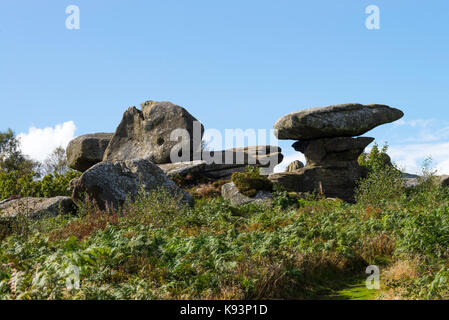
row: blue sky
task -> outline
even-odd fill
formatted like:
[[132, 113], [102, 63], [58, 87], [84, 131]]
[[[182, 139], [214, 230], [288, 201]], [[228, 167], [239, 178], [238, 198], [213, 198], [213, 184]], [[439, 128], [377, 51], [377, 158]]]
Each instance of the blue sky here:
[[[1, 110], [0, 131], [10, 127], [27, 139], [29, 155], [44, 154], [57, 144], [65, 144], [73, 136], [94, 132], [113, 132], [127, 107], [149, 100], [167, 100], [185, 107], [208, 128], [223, 131], [227, 128], [270, 129], [278, 118], [287, 113], [305, 108], [350, 102], [387, 104], [402, 109], [406, 116], [397, 123], [382, 126], [368, 133], [381, 143], [388, 141], [393, 159], [409, 171], [416, 171], [421, 161], [430, 154], [441, 173], [449, 173], [449, 2], [444, 0], [432, 1], [392, 0], [240, 1], [163, 1], [43, 0], [39, 1], [1, 0], [0, 5], [0, 106]], [[77, 5], [80, 9], [80, 30], [68, 30], [65, 25], [67, 5]], [[377, 5], [380, 10], [380, 30], [368, 30], [365, 26], [367, 5]], [[293, 141], [280, 141], [288, 160], [300, 157], [290, 146]]]

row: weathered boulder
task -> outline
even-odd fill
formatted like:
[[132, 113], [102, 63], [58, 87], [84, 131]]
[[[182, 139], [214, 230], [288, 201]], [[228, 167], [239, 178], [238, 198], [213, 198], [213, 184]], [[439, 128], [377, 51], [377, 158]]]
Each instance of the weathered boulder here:
[[32, 219], [37, 219], [50, 216], [55, 216], [61, 214], [75, 213], [76, 207], [71, 198], [60, 196], [61, 197], [47, 198], [35, 198], [29, 197], [5, 201], [0, 204], [0, 217], [15, 218], [19, 216], [23, 216]]
[[275, 133], [278, 139], [289, 139], [294, 140], [324, 138], [329, 137], [348, 137], [361, 135], [378, 126], [387, 123], [400, 119], [403, 115], [403, 111], [384, 105], [375, 104], [373, 105], [366, 105], [351, 103], [324, 107], [307, 109], [289, 114], [280, 118], [274, 125]]
[[300, 169], [304, 168], [304, 164], [300, 161], [298, 160], [294, 160], [296, 161], [291, 162], [287, 167], [285, 172], [294, 172], [299, 170]]
[[82, 176], [72, 182], [73, 194], [72, 198], [77, 202], [82, 200], [86, 194], [97, 203], [101, 209], [110, 208], [116, 208], [123, 204], [129, 197], [132, 201], [138, 194], [142, 190], [147, 192], [161, 188], [166, 189], [176, 197], [179, 197], [180, 203], [187, 203], [191, 204], [193, 200], [192, 196], [178, 188], [163, 172], [157, 165], [148, 160], [143, 159], [125, 160], [126, 161], [102, 162], [97, 164], [82, 174]]
[[68, 166], [73, 169], [83, 172], [85, 171], [97, 163], [102, 161], [104, 154], [113, 135], [112, 133], [95, 133], [80, 136], [71, 141], [70, 142], [66, 150]]
[[[173, 148], [185, 146], [189, 148], [189, 154], [183, 155], [180, 149], [177, 153], [185, 159], [190, 160], [195, 160], [194, 153], [201, 149], [201, 142], [204, 131], [204, 127], [185, 109], [169, 102], [162, 102], [148, 101], [142, 104], [142, 110], [132, 107], [125, 111], [123, 118], [109, 144], [103, 158], [103, 161], [141, 159], [146, 159], [158, 164], [176, 162], [171, 159], [170, 154]], [[171, 141], [171, 133], [177, 129], [183, 129], [190, 135], [182, 140], [182, 145], [179, 137], [177, 141]]]
[[179, 174], [186, 174], [199, 173], [207, 177], [217, 179], [226, 179], [230, 178], [233, 172], [244, 172], [247, 165], [254, 165], [261, 168], [262, 173], [268, 174], [273, 172], [274, 167], [282, 161], [283, 157], [281, 148], [274, 146], [249, 146], [251, 147], [237, 148], [221, 151], [213, 151], [208, 155], [203, 157], [204, 160], [164, 164], [159, 164], [159, 167], [170, 177]]
[[229, 199], [232, 205], [240, 205], [249, 203], [254, 202], [263, 202], [271, 199], [271, 193], [266, 191], [258, 191], [255, 197], [251, 198], [241, 194], [233, 182], [222, 185], [222, 197], [225, 199]]

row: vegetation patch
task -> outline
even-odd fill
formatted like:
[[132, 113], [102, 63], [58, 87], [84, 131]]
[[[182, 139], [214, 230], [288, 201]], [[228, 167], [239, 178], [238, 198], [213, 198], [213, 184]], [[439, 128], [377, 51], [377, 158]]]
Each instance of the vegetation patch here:
[[258, 167], [252, 166], [247, 166], [244, 172], [234, 172], [231, 179], [239, 191], [244, 195], [250, 197], [254, 197], [258, 191], [267, 191], [271, 192], [273, 189], [273, 185], [271, 181], [265, 176], [261, 175]]

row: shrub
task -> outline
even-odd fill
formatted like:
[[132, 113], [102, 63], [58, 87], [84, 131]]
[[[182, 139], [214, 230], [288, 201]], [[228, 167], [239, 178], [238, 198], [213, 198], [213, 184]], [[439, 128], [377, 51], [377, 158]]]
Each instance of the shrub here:
[[359, 165], [363, 166], [373, 171], [377, 171], [382, 169], [388, 166], [392, 166], [391, 159], [387, 153], [388, 148], [388, 144], [386, 144], [380, 149], [376, 142], [372, 148], [369, 153], [362, 153], [358, 159]]
[[21, 175], [17, 171], [5, 172], [0, 171], [0, 200], [6, 199], [14, 196], [27, 197], [27, 196], [38, 197], [70, 196], [70, 192], [68, 189], [70, 181], [80, 176], [81, 173], [73, 170], [69, 170], [63, 174], [56, 173], [49, 174], [41, 179], [37, 180], [34, 173], [30, 173], [25, 175]]
[[247, 166], [245, 172], [234, 172], [231, 179], [239, 191], [244, 195], [250, 197], [254, 197], [258, 191], [273, 191], [273, 185], [271, 181], [269, 181], [267, 177], [260, 174], [259, 168], [252, 166]]
[[199, 184], [201, 185], [193, 187], [187, 190], [190, 194], [192, 194], [195, 199], [209, 199], [221, 196], [221, 189], [223, 185], [229, 182], [229, 180], [218, 180], [211, 183]]
[[369, 154], [363, 153], [359, 158], [359, 164], [369, 169], [369, 172], [366, 178], [359, 181], [356, 193], [356, 199], [359, 204], [366, 205], [382, 206], [387, 201], [392, 201], [399, 200], [404, 193], [404, 189], [401, 177], [402, 173], [390, 162], [390, 158], [387, 154], [388, 147], [387, 143], [380, 151], [376, 143], [374, 145]]

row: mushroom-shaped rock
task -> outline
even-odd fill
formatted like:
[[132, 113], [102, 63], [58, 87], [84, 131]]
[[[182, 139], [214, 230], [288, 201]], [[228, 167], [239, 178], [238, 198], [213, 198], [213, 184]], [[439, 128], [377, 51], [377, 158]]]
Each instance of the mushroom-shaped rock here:
[[291, 140], [313, 139], [331, 137], [349, 137], [361, 135], [380, 125], [398, 120], [404, 115], [401, 110], [384, 105], [377, 104], [369, 105], [365, 105], [354, 103], [307, 109], [291, 113], [280, 118], [274, 125], [275, 134], [278, 139]]

